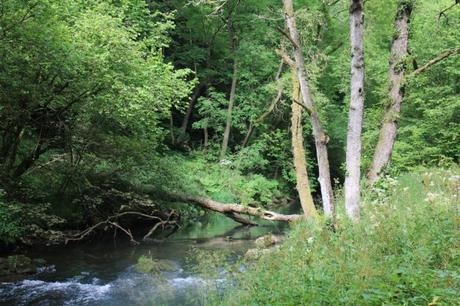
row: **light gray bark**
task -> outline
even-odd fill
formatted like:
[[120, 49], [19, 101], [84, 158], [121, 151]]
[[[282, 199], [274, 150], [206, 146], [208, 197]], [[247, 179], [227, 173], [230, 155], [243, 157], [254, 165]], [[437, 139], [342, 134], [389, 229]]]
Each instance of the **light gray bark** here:
[[319, 116], [316, 110], [315, 104], [311, 95], [307, 79], [305, 65], [298, 32], [296, 25], [292, 0], [283, 0], [283, 4], [286, 23], [289, 33], [289, 38], [294, 48], [294, 57], [297, 75], [300, 85], [302, 96], [302, 102], [309, 112], [312, 125], [313, 134], [315, 139], [315, 144], [318, 162], [319, 174], [318, 180], [320, 185], [324, 212], [326, 216], [334, 216], [334, 207], [332, 186], [331, 182], [327, 146], [329, 138], [325, 133], [322, 127]]
[[160, 197], [163, 199], [168, 198], [175, 201], [179, 201], [185, 204], [190, 203], [215, 212], [221, 213], [236, 221], [246, 225], [256, 225], [256, 223], [248, 220], [240, 215], [245, 215], [257, 217], [264, 220], [275, 221], [292, 222], [304, 219], [306, 215], [294, 214], [286, 215], [271, 211], [265, 210], [261, 208], [233, 203], [224, 203], [213, 200], [209, 198], [177, 192], [162, 191], [152, 185], [142, 184], [144, 185], [131, 185], [131, 189], [137, 192], [147, 194], [153, 197]]
[[395, 20], [395, 30], [397, 34], [393, 40], [391, 48], [391, 52], [389, 66], [389, 78], [390, 82], [389, 93], [389, 103], [386, 107], [381, 128], [378, 142], [375, 151], [372, 164], [367, 174], [367, 177], [370, 184], [374, 184], [379, 178], [382, 170], [389, 164], [397, 134], [397, 129], [401, 106], [404, 95], [404, 85], [405, 61], [408, 54], [409, 26], [410, 18], [412, 10], [412, 6], [406, 1], [401, 0], [398, 5], [398, 9]]
[[363, 5], [363, 0], [351, 0], [350, 13], [350, 31], [351, 53], [351, 94], [347, 134], [346, 159], [346, 172], [344, 189], [345, 191], [345, 206], [348, 217], [354, 220], [359, 219], [360, 207], [360, 176], [361, 154], [361, 141], [364, 101], [364, 62], [363, 39], [364, 24]]

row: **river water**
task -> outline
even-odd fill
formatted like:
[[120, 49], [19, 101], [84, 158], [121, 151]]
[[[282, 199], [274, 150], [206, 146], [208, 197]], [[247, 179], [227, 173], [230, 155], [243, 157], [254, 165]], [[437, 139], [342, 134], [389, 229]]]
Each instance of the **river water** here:
[[[29, 276], [25, 279], [7, 280], [0, 280], [0, 305], [121, 305], [125, 306], [136, 305], [202, 305], [209, 283], [214, 288], [224, 288], [226, 280], [225, 275], [208, 278], [194, 272], [194, 266], [190, 264], [201, 253], [225, 250], [231, 252], [230, 260], [241, 257], [247, 249], [253, 247], [255, 238], [268, 233], [280, 233], [284, 229], [275, 224], [249, 228], [240, 227], [232, 221], [215, 215], [205, 226], [199, 224], [182, 230], [165, 241], [132, 246], [125, 244], [114, 245], [113, 241], [103, 241], [90, 244], [28, 253], [27, 256], [44, 258], [48, 264], [38, 274]], [[174, 269], [156, 274], [143, 274], [136, 271], [135, 266], [140, 256], [146, 256], [156, 259], [167, 260], [173, 263]]]

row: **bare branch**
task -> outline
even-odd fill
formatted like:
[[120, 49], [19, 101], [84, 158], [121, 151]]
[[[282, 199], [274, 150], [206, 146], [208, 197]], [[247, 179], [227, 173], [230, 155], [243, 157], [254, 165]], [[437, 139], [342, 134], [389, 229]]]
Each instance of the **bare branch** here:
[[294, 70], [296, 66], [294, 61], [285, 51], [280, 49], [275, 49], [276, 53], [281, 57], [284, 63], [285, 63], [292, 68], [294, 68]]
[[[165, 222], [174, 223], [176, 222], [169, 220], [172, 214], [169, 215], [167, 221], [162, 220], [160, 217], [150, 215], [138, 212], [132, 211], [126, 211], [128, 212], [123, 212], [109, 217], [105, 220], [98, 223], [70, 237], [66, 238], [65, 242], [66, 244], [70, 241], [77, 241], [81, 240], [98, 228], [103, 225], [110, 225], [119, 229], [123, 231], [127, 235], [129, 236], [132, 243], [139, 244], [134, 238], [131, 233], [129, 229], [128, 230], [119, 225], [115, 220], [123, 216], [130, 215], [140, 216], [145, 218], [160, 221], [156, 224], [160, 224]], [[150, 236], [154, 231], [151, 230]], [[155, 229], [158, 227], [154, 227]]]
[[449, 10], [456, 6], [456, 5], [460, 3], [460, 1], [459, 0], [455, 0], [455, 2], [453, 4], [439, 12], [438, 17], [438, 23], [439, 21], [440, 20], [442, 16], [447, 17], [445, 13]]
[[460, 47], [452, 49], [443, 52], [422, 66], [411, 73], [411, 76], [414, 76], [424, 72], [430, 68], [430, 67], [447, 58], [450, 56], [460, 52]]
[[293, 46], [295, 48], [299, 48], [299, 46], [291, 36], [282, 29], [280, 27], [276, 27], [277, 32], [278, 31], [284, 36], [288, 39]]

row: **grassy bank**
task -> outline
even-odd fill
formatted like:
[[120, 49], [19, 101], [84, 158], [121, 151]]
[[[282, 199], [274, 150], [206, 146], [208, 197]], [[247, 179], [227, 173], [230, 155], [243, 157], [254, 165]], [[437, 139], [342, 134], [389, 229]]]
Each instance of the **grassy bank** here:
[[460, 301], [460, 231], [459, 196], [460, 179], [458, 168], [449, 170], [433, 170], [404, 175], [396, 179], [387, 179], [379, 186], [367, 191], [363, 203], [363, 215], [360, 224], [349, 224], [339, 213], [339, 229], [335, 232], [325, 228], [304, 223], [295, 225], [288, 239], [276, 253], [264, 257], [242, 275], [235, 288], [228, 291], [224, 298], [224, 304], [231, 305], [458, 305]]

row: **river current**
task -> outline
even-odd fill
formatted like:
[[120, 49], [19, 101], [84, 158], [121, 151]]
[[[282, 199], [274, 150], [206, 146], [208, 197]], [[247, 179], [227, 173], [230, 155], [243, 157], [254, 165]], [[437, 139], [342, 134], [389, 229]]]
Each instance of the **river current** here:
[[[209, 278], [196, 273], [194, 267], [190, 264], [199, 252], [229, 251], [234, 259], [241, 257], [246, 250], [254, 246], [254, 238], [270, 232], [279, 233], [283, 230], [274, 225], [249, 228], [240, 227], [232, 221], [217, 216], [205, 226], [199, 225], [185, 229], [163, 242], [146, 243], [136, 246], [105, 241], [56, 249], [42, 250], [36, 253], [32, 252], [27, 256], [44, 258], [47, 262], [47, 266], [40, 269], [39, 273], [15, 280], [0, 280], [0, 306], [23, 305], [79, 305], [118, 305], [122, 306], [139, 305], [203, 305], [209, 283], [212, 288], [225, 288], [226, 275]], [[140, 256], [146, 256], [160, 260], [167, 260], [173, 265], [173, 269], [156, 274], [140, 273], [136, 271], [135, 266]]]

